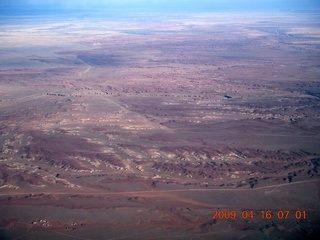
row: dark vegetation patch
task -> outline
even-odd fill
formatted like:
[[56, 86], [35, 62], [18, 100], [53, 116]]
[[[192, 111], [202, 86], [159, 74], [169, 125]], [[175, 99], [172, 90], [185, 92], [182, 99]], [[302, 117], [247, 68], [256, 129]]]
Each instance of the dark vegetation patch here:
[[94, 54], [87, 53], [89, 54], [79, 54], [77, 57], [84, 62], [91, 66], [114, 66], [112, 67], [121, 65], [120, 64], [120, 62], [115, 55], [105, 54], [98, 54], [92, 53]]

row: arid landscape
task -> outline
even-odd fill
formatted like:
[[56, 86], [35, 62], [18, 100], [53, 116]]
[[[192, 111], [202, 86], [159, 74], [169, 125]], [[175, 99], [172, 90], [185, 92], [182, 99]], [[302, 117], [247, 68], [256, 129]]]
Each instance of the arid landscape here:
[[[234, 13], [231, 17], [221, 13], [160, 15], [136, 14], [131, 16], [66, 18], [59, 20], [48, 17], [24, 17], [14, 21], [2, 18], [0, 30], [0, 239], [291, 239], [315, 239], [320, 233], [320, 36], [319, 14], [289, 13], [248, 14]], [[236, 219], [213, 218], [214, 210], [237, 212]], [[272, 219], [262, 218], [261, 211], [272, 211]], [[244, 210], [254, 212], [256, 216], [245, 218], [241, 215]], [[291, 212], [283, 220], [276, 213], [287, 210]], [[297, 211], [305, 211], [305, 216], [297, 216]]]

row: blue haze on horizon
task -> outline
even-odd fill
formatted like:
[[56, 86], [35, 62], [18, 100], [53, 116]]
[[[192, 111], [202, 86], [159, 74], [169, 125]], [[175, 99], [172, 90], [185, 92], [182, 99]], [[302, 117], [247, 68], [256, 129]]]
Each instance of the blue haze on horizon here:
[[75, 14], [92, 13], [98, 13], [119, 12], [128, 13], [136, 11], [153, 12], [177, 12], [181, 13], [186, 12], [207, 12], [230, 11], [239, 11], [243, 12], [248, 11], [258, 12], [267, 11], [315, 11], [320, 8], [320, 0], [196, 0], [120, 0], [116, 1], [112, 0], [0, 0], [0, 16], [39, 15]]

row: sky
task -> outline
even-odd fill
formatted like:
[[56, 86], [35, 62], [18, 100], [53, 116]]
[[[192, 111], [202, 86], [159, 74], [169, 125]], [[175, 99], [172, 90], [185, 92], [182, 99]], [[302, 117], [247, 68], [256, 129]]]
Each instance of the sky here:
[[113, 10], [122, 11], [126, 11], [139, 10], [153, 12], [153, 11], [180, 12], [200, 11], [204, 12], [215, 11], [282, 11], [313, 10], [320, 7], [320, 0], [115, 0], [34, 0], [0, 0], [0, 15], [42, 15], [68, 13], [79, 13], [97, 11], [109, 11]]

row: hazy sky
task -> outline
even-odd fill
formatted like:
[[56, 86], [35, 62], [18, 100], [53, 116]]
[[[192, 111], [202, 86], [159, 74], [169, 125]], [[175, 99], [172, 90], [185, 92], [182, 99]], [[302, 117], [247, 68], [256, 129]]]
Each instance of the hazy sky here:
[[0, 15], [10, 15], [14, 14], [19, 15], [48, 14], [52, 13], [56, 14], [68, 12], [87, 11], [109, 11], [112, 9], [116, 9], [120, 11], [126, 11], [130, 9], [152, 11], [205, 11], [257, 11], [298, 10], [311, 10], [320, 7], [320, 0], [0, 0]]

